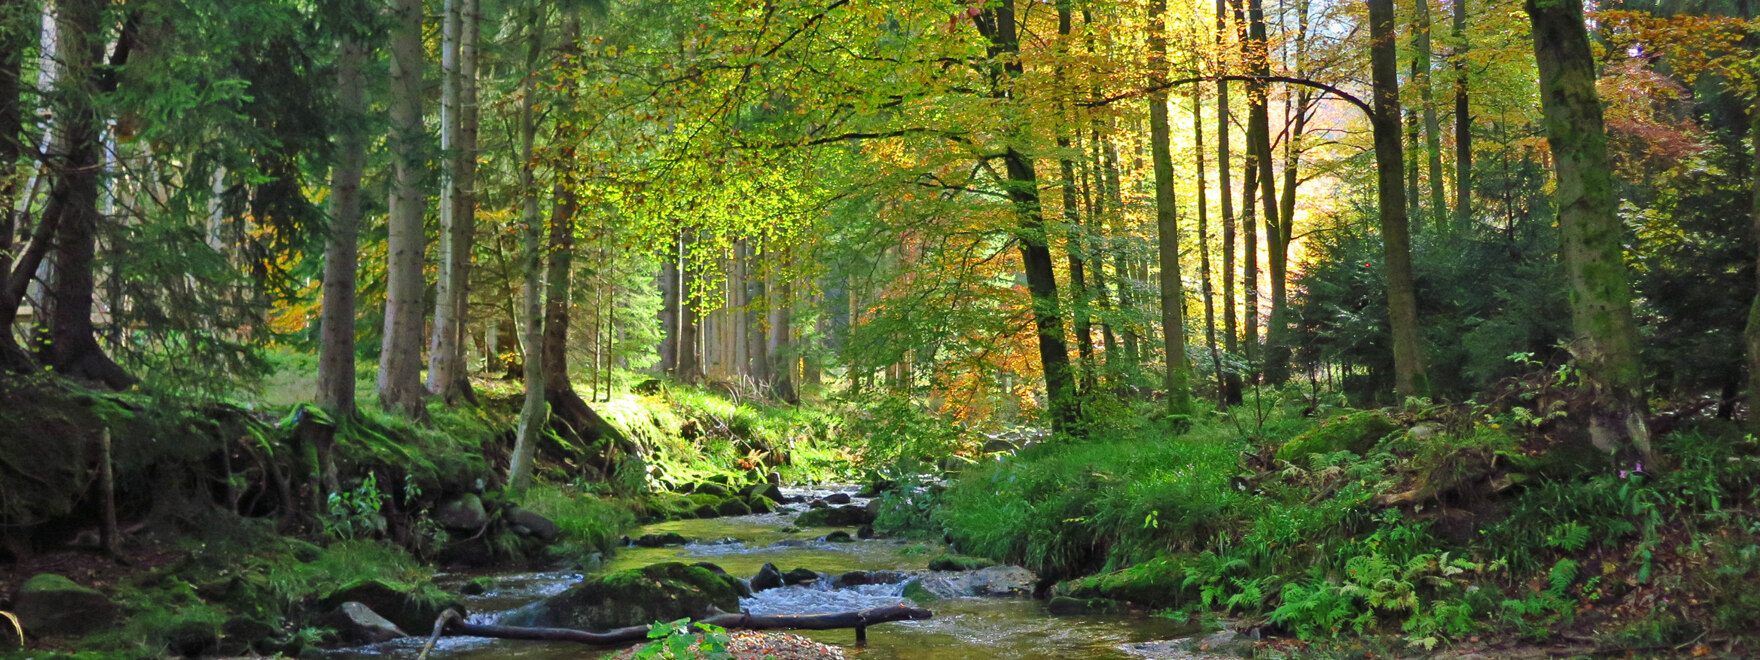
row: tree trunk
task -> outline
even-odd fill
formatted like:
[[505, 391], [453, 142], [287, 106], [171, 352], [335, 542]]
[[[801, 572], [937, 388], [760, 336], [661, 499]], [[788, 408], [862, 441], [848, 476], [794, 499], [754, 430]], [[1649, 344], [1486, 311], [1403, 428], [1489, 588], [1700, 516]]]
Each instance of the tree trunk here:
[[745, 329], [749, 349], [749, 373], [760, 392], [769, 392], [772, 380], [769, 361], [768, 312], [770, 308], [767, 297], [765, 273], [767, 269], [758, 265], [760, 261], [750, 243], [743, 243], [742, 248], [747, 260], [746, 279], [743, 284], [748, 305], [747, 325]]
[[1456, 200], [1455, 205], [1455, 223], [1457, 230], [1465, 231], [1471, 223], [1472, 216], [1471, 199], [1473, 154], [1471, 129], [1472, 119], [1470, 112], [1467, 63], [1467, 56], [1470, 46], [1467, 33], [1467, 0], [1452, 0], [1452, 21], [1454, 37], [1457, 41], [1452, 56], [1455, 79], [1454, 83], [1456, 156], [1455, 169]]
[[425, 326], [424, 271], [426, 236], [424, 227], [426, 158], [423, 152], [424, 128], [422, 116], [423, 81], [422, 0], [395, 0], [391, 24], [391, 56], [390, 147], [393, 167], [392, 186], [388, 217], [387, 276], [383, 342], [377, 386], [381, 409], [417, 418], [422, 415], [422, 334]]
[[[436, 300], [428, 365], [427, 390], [450, 402], [461, 390], [468, 393], [469, 383], [464, 372], [463, 347], [463, 327], [467, 320], [469, 251], [468, 245], [474, 220], [474, 209], [468, 191], [472, 186], [466, 176], [474, 174], [475, 154], [465, 148], [464, 132], [466, 76], [474, 77], [474, 66], [466, 63], [466, 56], [474, 56], [475, 9], [473, 0], [445, 0], [443, 13], [441, 131], [440, 233], [438, 251], [439, 270], [436, 286]], [[466, 40], [474, 42], [467, 52]]]
[[[1228, 353], [1235, 354], [1238, 350], [1237, 306], [1234, 275], [1236, 258], [1236, 229], [1231, 182], [1230, 109], [1228, 81], [1219, 79], [1217, 83], [1217, 169], [1219, 198], [1222, 228], [1222, 279], [1224, 291], [1223, 308], [1223, 344]], [[1220, 398], [1224, 405], [1239, 403], [1241, 399], [1241, 382], [1238, 373], [1230, 372], [1222, 376], [1223, 392]], [[1225, 41], [1227, 25], [1225, 0], [1215, 0], [1216, 40], [1219, 51]]]
[[358, 233], [361, 216], [360, 186], [365, 163], [367, 106], [364, 98], [366, 82], [363, 67], [369, 49], [362, 39], [351, 34], [340, 41], [337, 60], [337, 102], [339, 118], [336, 140], [336, 161], [332, 174], [330, 233], [326, 244], [316, 403], [334, 414], [339, 421], [354, 413], [355, 406], [355, 345], [356, 275], [358, 268]]
[[1166, 36], [1167, 0], [1150, 0], [1149, 50], [1150, 87], [1158, 90], [1150, 95], [1151, 146], [1156, 197], [1160, 306], [1165, 356], [1164, 386], [1167, 390], [1167, 411], [1171, 418], [1178, 420], [1189, 418], [1193, 410], [1189, 366], [1185, 350], [1184, 306], [1185, 302], [1181, 276], [1178, 222], [1170, 146], [1171, 130], [1166, 90], [1167, 46]]
[[[1280, 326], [1284, 319], [1284, 283], [1287, 258], [1287, 241], [1283, 238], [1286, 223], [1279, 217], [1268, 112], [1268, 90], [1264, 82], [1249, 82], [1247, 86], [1249, 113], [1247, 137], [1257, 177], [1264, 220], [1269, 284], [1270, 312], [1265, 325], [1265, 349], [1261, 354], [1261, 371], [1272, 384], [1282, 383], [1287, 374], [1287, 352], [1279, 348], [1285, 343], [1284, 330]], [[1269, 76], [1269, 45], [1262, 0], [1248, 0], [1248, 39], [1242, 44], [1254, 76]]]
[[[17, 162], [25, 152], [20, 93], [24, 54], [39, 38], [39, 29], [25, 22], [37, 18], [37, 12], [25, 10], [32, 4], [21, 0], [0, 0], [0, 280], [9, 280], [15, 264], [19, 217], [16, 210], [19, 194]], [[13, 329], [20, 298], [11, 294], [8, 286], [6, 291], [0, 291], [0, 372], [26, 373], [35, 369], [34, 362], [14, 338]]]
[[1593, 400], [1589, 423], [1593, 444], [1603, 452], [1649, 456], [1651, 450], [1636, 333], [1622, 244], [1623, 227], [1615, 212], [1617, 203], [1607, 151], [1602, 106], [1595, 87], [1596, 73], [1580, 0], [1526, 0], [1539, 72], [1543, 119], [1553, 159], [1558, 214], [1576, 338], [1571, 347]]
[[[1744, 335], [1747, 353], [1749, 386], [1746, 423], [1752, 433], [1760, 434], [1760, 251], [1756, 252], [1756, 288]], [[1760, 247], [1760, 107], [1750, 107], [1750, 138], [1753, 151], [1753, 161], [1750, 166], [1752, 200], [1750, 212], [1752, 237], [1757, 247]]]
[[[771, 388], [776, 399], [792, 404], [800, 402], [796, 391], [797, 355], [793, 340], [792, 322], [794, 294], [786, 276], [777, 276], [769, 292], [772, 297], [769, 308], [769, 328], [767, 354], [770, 361], [769, 375], [773, 378]], [[787, 261], [779, 251], [776, 257]], [[772, 266], [783, 266], [773, 260]]]
[[1434, 55], [1431, 33], [1432, 29], [1430, 0], [1414, 0], [1416, 29], [1414, 37], [1415, 55], [1415, 69], [1419, 75], [1412, 81], [1419, 86], [1422, 119], [1425, 136], [1425, 148], [1428, 162], [1431, 214], [1431, 223], [1440, 230], [1445, 230], [1449, 225], [1447, 218], [1448, 205], [1444, 185], [1443, 160], [1440, 139], [1440, 124], [1435, 105], [1432, 70]]
[[[62, 93], [56, 95], [56, 144], [66, 150], [52, 157], [60, 161], [60, 175], [50, 195], [59, 199], [61, 216], [54, 246], [56, 276], [50, 297], [55, 300], [48, 313], [48, 335], [38, 348], [40, 362], [60, 374], [118, 390], [138, 382], [111, 359], [98, 344], [92, 317], [95, 288], [96, 233], [104, 219], [99, 209], [99, 174], [103, 169], [102, 118], [95, 98], [101, 88], [97, 66], [103, 59], [105, 40], [101, 23], [105, 0], [65, 0], [59, 4], [57, 15], [58, 35], [57, 51], [62, 69], [56, 77]], [[117, 59], [126, 59], [131, 40], [125, 33], [117, 46]]]
[[1389, 325], [1392, 342], [1396, 393], [1402, 397], [1427, 395], [1428, 387], [1421, 360], [1412, 270], [1405, 190], [1401, 187], [1404, 165], [1398, 83], [1393, 0], [1367, 0], [1370, 23], [1370, 40], [1374, 113], [1372, 118], [1377, 169], [1378, 206], [1380, 215], [1388, 293]]
[[[1038, 179], [1032, 158], [1009, 144], [1003, 154], [1008, 181], [1008, 194], [1015, 207], [1020, 228], [1017, 232], [1032, 306], [1053, 431], [1080, 434], [1075, 426], [1078, 416], [1077, 392], [1071, 370], [1059, 304], [1053, 261], [1049, 250], [1038, 190]], [[983, 10], [975, 21], [990, 43], [992, 97], [1003, 102], [1006, 109], [1013, 96], [1010, 86], [1025, 71], [1020, 61], [1014, 0], [1002, 0], [994, 6]]]
[[1202, 107], [1202, 87], [1193, 87], [1192, 110], [1195, 168], [1197, 175], [1197, 237], [1200, 255], [1201, 292], [1203, 300], [1205, 320], [1205, 345], [1211, 357], [1211, 365], [1214, 372], [1218, 409], [1226, 406], [1226, 388], [1218, 345], [1207, 202], [1206, 164]]
[[678, 378], [678, 358], [679, 354], [681, 299], [680, 290], [680, 237], [674, 236], [662, 254], [662, 266], [657, 278], [662, 301], [659, 313], [659, 323], [661, 331], [661, 341], [659, 349], [659, 368], [662, 375]]
[[[1086, 252], [1081, 215], [1078, 206], [1078, 197], [1075, 165], [1071, 157], [1072, 141], [1066, 133], [1060, 133], [1057, 138], [1060, 153], [1059, 160], [1062, 206], [1067, 233], [1065, 246], [1070, 276], [1074, 328], [1081, 368], [1082, 388], [1091, 392], [1096, 388], [1098, 375], [1093, 352], [1093, 337], [1086, 267]], [[1057, 7], [1060, 56], [1068, 57], [1073, 20], [1072, 0], [1058, 0]], [[1068, 87], [1065, 67], [1059, 63], [1055, 72], [1059, 87]], [[1079, 124], [1068, 114], [1068, 109], [1060, 104], [1059, 110], [1071, 127]]]
[[678, 251], [680, 258], [679, 312], [676, 378], [682, 383], [695, 385], [702, 380], [700, 336], [701, 327], [699, 309], [693, 290], [700, 277], [696, 262], [691, 253], [695, 241], [689, 230], [681, 233]]
[[[1249, 137], [1249, 147], [1245, 155], [1240, 228], [1242, 232], [1242, 248], [1241, 263], [1243, 284], [1242, 289], [1243, 297], [1241, 354], [1250, 365], [1260, 359], [1258, 326], [1259, 316], [1259, 279], [1257, 210], [1254, 204], [1256, 198], [1255, 193], [1261, 189], [1256, 155]], [[1248, 368], [1256, 371], [1256, 366]]]
[[1126, 219], [1122, 193], [1122, 180], [1117, 145], [1109, 136], [1106, 140], [1105, 162], [1107, 189], [1114, 226], [1115, 239], [1110, 245], [1115, 267], [1113, 280], [1117, 291], [1117, 307], [1123, 325], [1119, 330], [1127, 370], [1134, 371], [1140, 363], [1139, 338], [1135, 323], [1130, 320], [1135, 304], [1135, 284], [1129, 270], [1123, 249], [1116, 239], [1118, 234], [1124, 234]]
[[521, 219], [523, 240], [522, 261], [524, 301], [523, 308], [525, 357], [523, 361], [525, 390], [508, 480], [509, 487], [517, 492], [526, 488], [531, 483], [536, 444], [543, 431], [547, 419], [545, 361], [542, 355], [543, 332], [542, 271], [542, 222], [539, 209], [540, 192], [535, 179], [536, 167], [534, 149], [536, 130], [535, 104], [537, 67], [544, 45], [543, 10], [534, 4], [529, 10], [525, 76], [521, 79], [519, 189], [523, 201]]

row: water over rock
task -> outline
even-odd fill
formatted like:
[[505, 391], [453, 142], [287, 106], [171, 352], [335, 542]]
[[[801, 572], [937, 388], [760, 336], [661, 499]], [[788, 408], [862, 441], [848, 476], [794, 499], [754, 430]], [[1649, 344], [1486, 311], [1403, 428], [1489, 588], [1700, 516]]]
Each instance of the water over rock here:
[[969, 572], [936, 572], [925, 575], [905, 586], [904, 595], [920, 603], [943, 599], [977, 597], [1000, 598], [1020, 598], [1031, 597], [1036, 579], [1033, 573], [1024, 568], [1011, 566], [997, 566]]
[[736, 612], [740, 609], [738, 580], [700, 567], [668, 562], [590, 577], [560, 593], [504, 615], [500, 622], [505, 625], [571, 628], [585, 630], [599, 630], [705, 616], [713, 611]]
[[784, 581], [782, 573], [774, 564], [767, 563], [762, 566], [757, 574], [750, 580], [750, 587], [753, 592], [759, 592], [784, 586]]

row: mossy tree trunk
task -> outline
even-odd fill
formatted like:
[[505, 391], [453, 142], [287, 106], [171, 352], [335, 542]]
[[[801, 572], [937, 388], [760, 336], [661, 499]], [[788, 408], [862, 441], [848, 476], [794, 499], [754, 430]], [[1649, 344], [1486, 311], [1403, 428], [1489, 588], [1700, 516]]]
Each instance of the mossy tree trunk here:
[[542, 356], [543, 331], [542, 250], [541, 242], [542, 226], [539, 209], [540, 194], [535, 175], [534, 146], [537, 127], [535, 105], [537, 66], [543, 47], [543, 8], [534, 2], [528, 8], [526, 74], [521, 80], [519, 186], [523, 201], [521, 219], [523, 242], [522, 256], [524, 279], [523, 314], [524, 378], [525, 390], [508, 480], [509, 486], [517, 492], [531, 483], [536, 445], [547, 418], [545, 361]]
[[[1760, 257], [1756, 259], [1756, 290], [1745, 331], [1745, 338], [1749, 384], [1747, 422], [1752, 432], [1760, 436]], [[1756, 245], [1760, 247], [1760, 105], [1750, 107], [1750, 138], [1753, 151], [1750, 169], [1752, 192], [1752, 202], [1750, 211], [1751, 227]]]
[[1405, 169], [1401, 124], [1393, 0], [1366, 0], [1369, 12], [1373, 100], [1372, 120], [1377, 171], [1378, 202], [1388, 294], [1389, 326], [1392, 342], [1396, 393], [1402, 397], [1426, 395], [1428, 388], [1421, 358], [1405, 190], [1402, 186]]
[[1623, 226], [1618, 218], [1601, 103], [1595, 86], [1596, 71], [1580, 0], [1526, 0], [1525, 8], [1530, 18], [1539, 73], [1543, 120], [1554, 166], [1557, 208], [1575, 337], [1570, 349], [1582, 372], [1586, 393], [1591, 397], [1590, 434], [1596, 447], [1607, 453], [1649, 455], [1650, 443], [1628, 279], [1622, 245]]
[[1160, 306], [1165, 356], [1164, 382], [1168, 415], [1176, 419], [1188, 418], [1192, 413], [1190, 370], [1185, 350], [1184, 306], [1185, 302], [1181, 276], [1178, 219], [1173, 177], [1173, 162], [1170, 147], [1171, 130], [1166, 87], [1167, 53], [1167, 0], [1150, 0], [1149, 46], [1150, 88], [1157, 90], [1150, 95], [1150, 126], [1156, 205]]

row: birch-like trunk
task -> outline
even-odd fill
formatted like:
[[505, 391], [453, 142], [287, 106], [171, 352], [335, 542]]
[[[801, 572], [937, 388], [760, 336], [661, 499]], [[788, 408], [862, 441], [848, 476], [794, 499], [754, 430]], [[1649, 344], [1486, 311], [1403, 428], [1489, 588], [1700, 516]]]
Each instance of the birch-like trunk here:
[[384, 331], [377, 387], [381, 408], [416, 418], [422, 414], [422, 334], [425, 326], [424, 267], [426, 236], [424, 227], [426, 163], [422, 145], [425, 138], [422, 111], [423, 85], [422, 0], [396, 0], [393, 6], [390, 34], [391, 63], [390, 134], [389, 144], [393, 169], [388, 221], [386, 301], [384, 311]]

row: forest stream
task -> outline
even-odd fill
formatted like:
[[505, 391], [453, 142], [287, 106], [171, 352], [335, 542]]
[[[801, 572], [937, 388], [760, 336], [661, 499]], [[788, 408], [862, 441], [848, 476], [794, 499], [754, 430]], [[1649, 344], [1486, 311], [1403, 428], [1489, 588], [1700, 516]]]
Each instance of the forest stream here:
[[[905, 602], [905, 582], [833, 588], [831, 577], [849, 571], [896, 571], [921, 574], [928, 558], [916, 543], [886, 539], [869, 539], [840, 543], [823, 541], [824, 536], [838, 529], [820, 527], [790, 533], [791, 522], [807, 505], [789, 503], [775, 513], [663, 522], [645, 526], [630, 535], [677, 533], [693, 541], [685, 545], [656, 548], [625, 547], [603, 569], [618, 570], [671, 561], [713, 563], [735, 576], [753, 576], [768, 562], [785, 571], [802, 566], [822, 575], [818, 582], [770, 589], [740, 600], [741, 607], [754, 614], [795, 614], [857, 610]], [[1188, 658], [1221, 657], [1160, 650], [1150, 655], [1129, 652], [1122, 646], [1196, 636], [1202, 632], [1187, 624], [1148, 615], [1051, 616], [1040, 601], [1023, 598], [953, 598], [925, 604], [935, 613], [932, 620], [885, 623], [870, 629], [866, 646], [856, 648], [852, 630], [795, 631], [816, 641], [843, 646], [848, 657], [878, 660], [1040, 659], [1059, 658]], [[471, 622], [496, 623], [513, 610], [564, 590], [583, 576], [576, 570], [496, 574], [494, 588], [467, 599]], [[438, 660], [486, 660], [490, 658], [558, 660], [584, 657], [580, 644], [453, 637], [442, 639], [431, 656]], [[425, 639], [419, 636], [332, 653], [332, 660], [365, 658], [414, 659]], [[786, 489], [790, 499], [804, 501], [856, 488]], [[438, 577], [441, 584], [462, 583], [480, 575], [452, 574]]]

